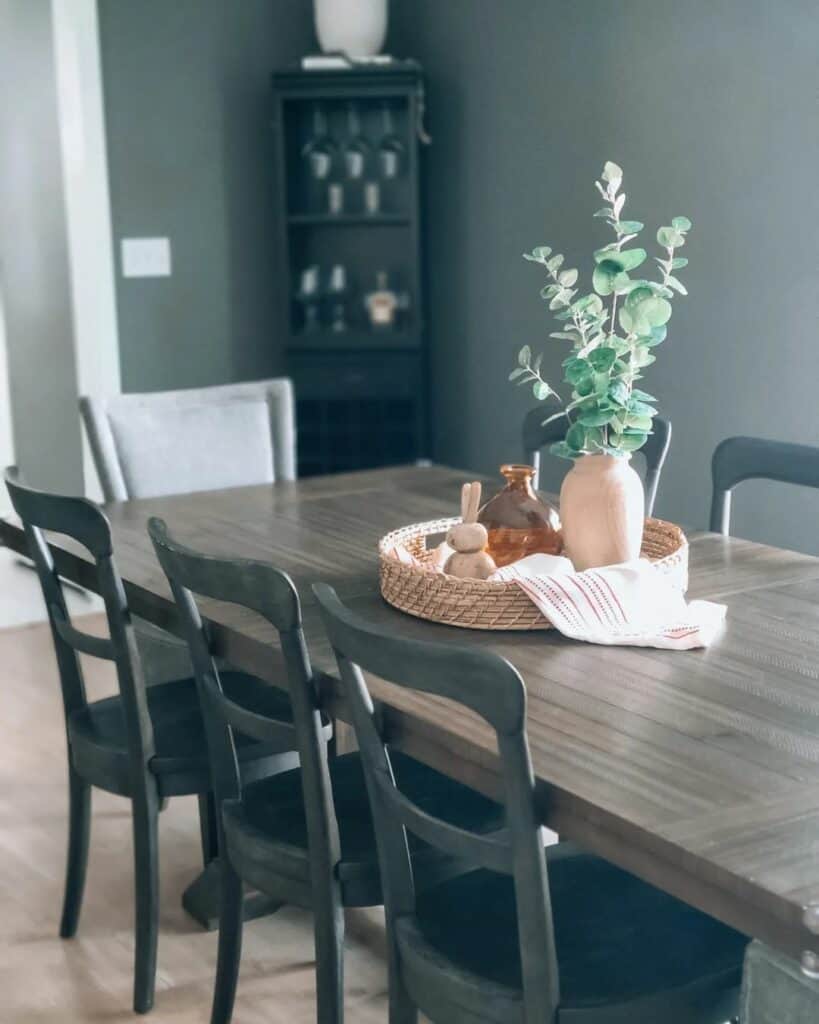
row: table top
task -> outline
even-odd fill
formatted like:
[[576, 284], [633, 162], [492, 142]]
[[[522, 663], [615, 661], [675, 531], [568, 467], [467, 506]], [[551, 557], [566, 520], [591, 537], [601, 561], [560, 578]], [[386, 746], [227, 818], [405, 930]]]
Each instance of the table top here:
[[[720, 600], [729, 606], [725, 633], [706, 651], [677, 652], [580, 644], [549, 632], [513, 633], [466, 631], [413, 619], [387, 606], [378, 593], [376, 542], [383, 533], [407, 523], [456, 514], [464, 472], [440, 467], [403, 467], [264, 486], [119, 503], [108, 506], [117, 562], [133, 612], [175, 632], [180, 628], [170, 594], [144, 528], [150, 514], [164, 517], [174, 537], [210, 553], [268, 560], [291, 574], [300, 592], [310, 653], [318, 667], [334, 671], [309, 584], [328, 581], [351, 607], [403, 635], [491, 649], [510, 659], [525, 679], [529, 696], [528, 729], [543, 823], [696, 906], [793, 956], [819, 947], [804, 918], [804, 906], [819, 899], [819, 558], [708, 533], [690, 533], [690, 596]], [[374, 695], [386, 703], [391, 739], [403, 749], [489, 794], [498, 794], [497, 757], [492, 735], [475, 716], [446, 702], [373, 681]], [[273, 630], [252, 613], [207, 600], [202, 605], [219, 653], [239, 667], [285, 686]], [[96, 590], [90, 557], [66, 538], [53, 539], [57, 567], [65, 577]], [[0, 540], [16, 550], [26, 550], [20, 527], [0, 521]], [[346, 713], [337, 691], [329, 700], [341, 717]]]

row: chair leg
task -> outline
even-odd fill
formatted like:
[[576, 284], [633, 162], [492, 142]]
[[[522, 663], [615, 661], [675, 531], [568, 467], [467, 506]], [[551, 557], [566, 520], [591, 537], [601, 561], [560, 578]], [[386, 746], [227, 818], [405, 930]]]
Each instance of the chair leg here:
[[389, 975], [389, 1024], [417, 1024], [418, 1018], [418, 1011], [406, 990], [397, 965], [397, 952], [390, 942], [388, 971]]
[[243, 891], [242, 880], [230, 863], [228, 857], [224, 851], [220, 859], [221, 875], [221, 890], [218, 956], [211, 1019], [211, 1024], [229, 1024], [232, 1015], [238, 979], [241, 953], [243, 921]]
[[213, 792], [198, 795], [198, 801], [200, 828], [200, 836], [204, 866], [206, 866], [219, 855], [218, 842], [217, 819], [215, 805], [215, 800]]
[[134, 1010], [138, 1013], [147, 1013], [152, 1007], [154, 1001], [159, 907], [158, 874], [158, 823], [159, 801], [154, 780], [148, 779], [142, 793], [133, 797], [133, 835], [135, 866], [135, 951]]
[[316, 900], [314, 912], [314, 935], [316, 958], [317, 1024], [344, 1024], [344, 945], [345, 927], [344, 912], [336, 886]]
[[73, 937], [76, 932], [82, 903], [86, 874], [90, 829], [91, 807], [91, 787], [75, 771], [69, 762], [69, 829], [66, 874], [63, 904], [59, 934], [63, 938]]

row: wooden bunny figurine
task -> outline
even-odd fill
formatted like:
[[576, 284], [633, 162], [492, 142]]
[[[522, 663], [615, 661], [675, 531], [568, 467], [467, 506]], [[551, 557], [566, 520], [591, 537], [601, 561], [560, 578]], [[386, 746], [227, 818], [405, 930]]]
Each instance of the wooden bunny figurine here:
[[487, 543], [488, 537], [486, 528], [477, 521], [482, 485], [478, 482], [463, 484], [461, 502], [462, 522], [450, 528], [445, 541], [456, 550], [448, 559], [444, 567], [445, 573], [462, 578], [486, 579], [495, 571], [496, 566], [492, 558], [484, 549]]

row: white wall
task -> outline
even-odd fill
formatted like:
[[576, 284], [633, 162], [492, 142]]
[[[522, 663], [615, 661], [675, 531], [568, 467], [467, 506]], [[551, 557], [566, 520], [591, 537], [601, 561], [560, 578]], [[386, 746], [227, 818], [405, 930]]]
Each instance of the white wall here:
[[118, 391], [119, 381], [109, 207], [104, 147], [95, 0], [0, 0], [0, 285], [5, 299], [7, 355], [16, 456], [24, 476], [38, 486], [74, 493], [82, 492], [85, 456], [77, 408], [78, 394]]
[[[0, 292], [0, 470], [14, 462], [14, 450], [12, 428], [5, 333], [2, 289]], [[0, 484], [0, 516], [7, 514], [10, 510], [10, 502], [5, 488]]]

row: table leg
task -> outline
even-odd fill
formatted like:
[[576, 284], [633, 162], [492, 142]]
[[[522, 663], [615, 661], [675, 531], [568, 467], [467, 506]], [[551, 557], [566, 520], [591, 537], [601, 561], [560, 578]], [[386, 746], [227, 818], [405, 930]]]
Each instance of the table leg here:
[[[209, 931], [216, 930], [219, 925], [219, 916], [221, 885], [221, 873], [218, 857], [208, 862], [201, 874], [187, 887], [182, 896], [182, 904], [185, 910], [204, 928]], [[282, 906], [282, 902], [257, 891], [246, 891], [244, 899], [244, 920], [250, 920], [273, 913]]]
[[798, 962], [777, 952], [756, 940], [749, 945], [746, 955], [741, 1000], [741, 1024], [815, 1024], [819, 1017], [819, 978], [808, 977]]

